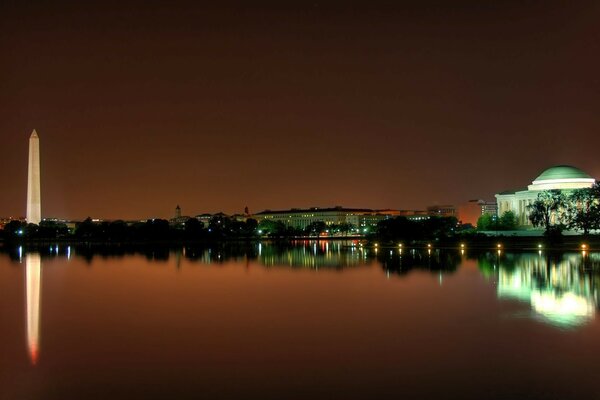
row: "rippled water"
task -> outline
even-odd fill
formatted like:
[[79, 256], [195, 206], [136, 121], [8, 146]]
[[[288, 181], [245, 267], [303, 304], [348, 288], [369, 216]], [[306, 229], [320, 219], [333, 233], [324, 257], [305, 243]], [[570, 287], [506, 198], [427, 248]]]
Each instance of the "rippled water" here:
[[600, 278], [600, 253], [512, 253], [459, 250], [364, 249], [351, 242], [300, 242], [293, 246], [231, 244], [213, 248], [95, 248], [54, 245], [34, 250], [22, 248], [5, 249], [0, 259], [0, 399], [260, 398], [264, 399], [349, 398], [553, 398], [600, 398], [597, 369], [600, 362], [600, 326], [597, 318]]

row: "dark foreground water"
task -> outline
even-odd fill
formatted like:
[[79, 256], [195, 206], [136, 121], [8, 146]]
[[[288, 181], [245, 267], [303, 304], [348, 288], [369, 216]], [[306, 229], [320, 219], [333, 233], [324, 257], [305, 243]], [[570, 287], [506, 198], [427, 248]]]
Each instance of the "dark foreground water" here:
[[549, 399], [600, 399], [600, 325], [596, 317], [599, 303], [600, 255], [595, 253], [472, 253], [468, 250], [418, 250], [380, 249], [377, 253], [347, 244], [303, 242], [292, 248], [267, 244], [222, 248], [143, 249], [140, 253], [126, 249], [95, 250], [51, 245], [40, 253], [17, 248], [0, 253], [0, 399], [214, 399], [218, 398], [297, 399], [453, 398], [492, 399], [538, 398]]

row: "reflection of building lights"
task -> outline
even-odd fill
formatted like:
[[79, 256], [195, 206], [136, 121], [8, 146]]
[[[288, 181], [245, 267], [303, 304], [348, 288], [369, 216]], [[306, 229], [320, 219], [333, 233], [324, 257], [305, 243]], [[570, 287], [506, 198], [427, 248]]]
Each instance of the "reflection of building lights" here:
[[463, 249], [461, 249], [461, 255], [464, 255], [465, 254], [465, 250]]
[[501, 255], [501, 251], [499, 248], [497, 251], [498, 256], [499, 255]]
[[537, 292], [533, 292], [531, 298], [532, 306], [535, 311], [549, 318], [556, 320], [572, 320], [592, 318], [594, 314], [594, 305], [586, 299], [571, 293], [566, 293], [562, 295], [558, 295], [554, 293]]
[[578, 268], [574, 268], [578, 258], [575, 254], [571, 254], [548, 269], [548, 262], [543, 258], [528, 256], [521, 256], [522, 262], [517, 263], [516, 268], [508, 269], [501, 267], [498, 277], [498, 297], [503, 298], [511, 298], [530, 303], [533, 310], [538, 317], [542, 317], [544, 321], [557, 326], [578, 326], [588, 322], [594, 318], [596, 305], [595, 290], [589, 276], [580, 272]]

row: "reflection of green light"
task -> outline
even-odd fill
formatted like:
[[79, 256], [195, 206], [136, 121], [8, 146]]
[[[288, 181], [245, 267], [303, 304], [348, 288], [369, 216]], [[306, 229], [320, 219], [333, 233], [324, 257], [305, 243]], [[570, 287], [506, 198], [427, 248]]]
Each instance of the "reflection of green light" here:
[[575, 254], [565, 255], [561, 261], [549, 268], [544, 258], [536, 257], [534, 253], [520, 256], [514, 259], [516, 268], [508, 269], [501, 265], [498, 274], [498, 280], [497, 293], [499, 298], [511, 298], [530, 304], [535, 316], [548, 323], [560, 327], [576, 327], [587, 323], [595, 317], [595, 301], [593, 283], [588, 275], [580, 274], [576, 263], [578, 259]]
[[534, 310], [542, 315], [551, 322], [560, 325], [571, 326], [581, 324], [594, 317], [594, 305], [586, 299], [569, 292], [561, 294], [550, 292], [537, 291], [532, 293], [531, 300], [532, 306]]

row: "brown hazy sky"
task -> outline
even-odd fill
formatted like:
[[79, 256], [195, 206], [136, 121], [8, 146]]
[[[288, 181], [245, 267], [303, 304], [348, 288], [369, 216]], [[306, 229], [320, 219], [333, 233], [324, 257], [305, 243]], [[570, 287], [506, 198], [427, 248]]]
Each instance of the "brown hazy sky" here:
[[230, 3], [134, 2], [125, 1], [92, 3], [4, 2], [0, 3], [0, 180], [2, 184], [0, 215], [25, 215], [28, 136], [34, 127], [40, 133], [42, 152], [42, 205], [43, 216], [123, 218], [169, 217], [178, 203], [189, 216], [204, 212], [241, 212], [246, 204], [252, 210], [338, 205], [377, 208], [420, 208], [437, 203], [459, 204], [471, 198], [492, 198], [495, 192], [527, 185], [542, 169], [553, 164], [573, 164], [600, 178], [600, 2], [529, 1], [413, 2], [419, 5], [315, 2], [255, 2], [253, 6]]

